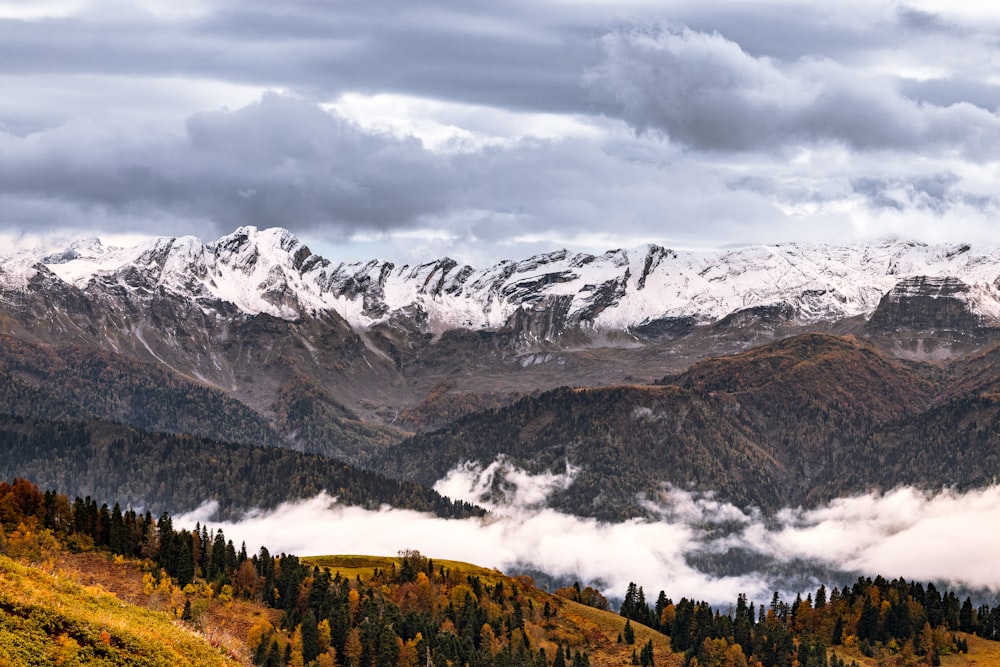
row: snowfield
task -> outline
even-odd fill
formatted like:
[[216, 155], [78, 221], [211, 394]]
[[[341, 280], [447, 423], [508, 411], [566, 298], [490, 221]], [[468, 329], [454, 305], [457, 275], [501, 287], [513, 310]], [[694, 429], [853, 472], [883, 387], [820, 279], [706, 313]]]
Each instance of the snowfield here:
[[157, 289], [203, 303], [222, 300], [249, 314], [266, 313], [289, 321], [311, 312], [334, 311], [360, 330], [397, 316], [426, 315], [426, 330], [436, 333], [455, 328], [498, 328], [520, 308], [528, 311], [560, 304], [568, 321], [599, 330], [624, 330], [662, 318], [688, 317], [705, 324], [746, 308], [787, 304], [802, 323], [870, 314], [897, 284], [916, 277], [957, 278], [970, 287], [968, 294], [945, 294], [965, 300], [975, 312], [990, 320], [1000, 319], [1000, 248], [892, 241], [849, 244], [788, 244], [710, 251], [675, 251], [652, 245], [594, 255], [558, 251], [518, 261], [505, 261], [481, 270], [445, 258], [417, 266], [401, 265], [379, 260], [335, 265], [316, 255], [285, 229], [245, 227], [208, 244], [193, 237], [159, 237], [130, 248], [108, 248], [95, 239], [83, 240], [55, 254], [20, 254], [0, 259], [0, 284], [7, 289], [27, 289], [32, 276], [44, 265], [60, 279], [85, 291], [110, 284]]

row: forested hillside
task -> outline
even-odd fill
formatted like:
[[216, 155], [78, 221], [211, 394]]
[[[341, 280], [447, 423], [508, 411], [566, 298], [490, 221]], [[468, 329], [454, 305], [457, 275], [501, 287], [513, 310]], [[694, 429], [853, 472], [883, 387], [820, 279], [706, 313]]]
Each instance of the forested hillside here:
[[296, 372], [280, 386], [268, 411], [274, 421], [221, 390], [191, 377], [186, 377], [163, 365], [140, 361], [126, 355], [80, 346], [44, 346], [0, 333], [0, 414], [45, 419], [78, 419], [97, 418], [134, 427], [141, 430], [187, 434], [220, 441], [254, 445], [295, 447], [349, 461], [358, 459], [358, 450], [384, 447], [401, 439], [400, 433], [391, 427], [363, 424], [359, 416], [337, 402], [329, 392], [308, 376]]
[[77, 421], [50, 421], [0, 416], [0, 477], [28, 476], [44, 485], [85, 497], [118, 499], [123, 505], [177, 513], [192, 509], [209, 500], [218, 502], [220, 518], [237, 518], [251, 508], [269, 508], [288, 500], [312, 497], [324, 490], [345, 504], [376, 508], [384, 504], [451, 517], [483, 514], [480, 509], [444, 498], [434, 491], [410, 482], [401, 482], [321, 456], [280, 448], [221, 443], [194, 436], [146, 432], [99, 420]]
[[[253, 554], [209, 526], [178, 529], [169, 515], [152, 516], [66, 496], [18, 479], [0, 484], [0, 657], [8, 664], [187, 664], [229, 664], [217, 653], [209, 656], [208, 642], [237, 661], [270, 667], [418, 667], [575, 667], [633, 665], [645, 667], [843, 667], [849, 661], [872, 665], [957, 665], [990, 663], [1000, 657], [1000, 609], [920, 582], [866, 576], [843, 588], [822, 586], [789, 602], [775, 593], [768, 604], [741, 596], [726, 610], [683, 597], [676, 602], [663, 590], [650, 604], [640, 586], [629, 584], [618, 615], [608, 611], [608, 602], [597, 590], [577, 584], [549, 594], [536, 588], [529, 577], [509, 578], [498, 572], [402, 550], [398, 557], [273, 555], [265, 546]], [[160, 610], [151, 614], [79, 585], [81, 575], [126, 594], [132, 603]], [[87, 567], [75, 576], [61, 569], [43, 574], [28, 565], [55, 562]], [[106, 553], [104, 566], [91, 556]]]
[[223, 441], [276, 446], [283, 444], [281, 437], [272, 429], [264, 418], [241, 403], [203, 384], [186, 379], [161, 366], [139, 361], [129, 357], [87, 348], [69, 346], [56, 348], [33, 344], [0, 334], [0, 372], [4, 376], [0, 388], [0, 406], [4, 414], [44, 419], [74, 419], [95, 417], [132, 426], [143, 430], [190, 434]]
[[[27, 575], [23, 566], [11, 564], [8, 557], [36, 563], [65, 558], [64, 550], [101, 552], [142, 578], [140, 587], [117, 584], [130, 591], [132, 600], [164, 611], [145, 633], [147, 638], [175, 618], [183, 627], [197, 629], [244, 663], [282, 667], [291, 665], [401, 667], [464, 665], [477, 666], [583, 667], [627, 664], [633, 645], [618, 640], [626, 619], [575, 601], [572, 589], [556, 596], [535, 588], [529, 578], [514, 579], [473, 565], [429, 558], [405, 549], [398, 558], [354, 556], [304, 559], [288, 554], [271, 554], [266, 547], [250, 555], [221, 532], [204, 527], [178, 529], [166, 513], [157, 518], [77, 498], [74, 502], [61, 493], [43, 492], [26, 480], [0, 483], [0, 583], [10, 571], [22, 581]], [[45, 585], [67, 589], [74, 584], [52, 577], [13, 599], [7, 587], [0, 587], [0, 638], [7, 628], [25, 628], [31, 635], [16, 639], [15, 647], [29, 646], [40, 656], [65, 654], [81, 662], [92, 655], [128, 665], [118, 648], [138, 644], [134, 637], [142, 631], [125, 623], [104, 629], [99, 620], [79, 619], [72, 611], [49, 608]], [[659, 664], [676, 664], [666, 637], [650, 628], [639, 628], [635, 639], [654, 648]], [[242, 628], [244, 648], [217, 641], [235, 628]], [[143, 616], [135, 611], [121, 611], [141, 624]], [[587, 588], [592, 603], [604, 598]], [[165, 664], [157, 657], [140, 664]], [[150, 649], [140, 645], [133, 654]], [[105, 576], [121, 576], [112, 569]]]
[[664, 483], [707, 492], [739, 505], [774, 510], [788, 505], [816, 503], [853, 493], [908, 484], [933, 489], [948, 486], [963, 488], [988, 483], [1000, 473], [996, 434], [1000, 431], [995, 389], [999, 381], [997, 368], [982, 359], [940, 366], [892, 360], [858, 339], [811, 334], [778, 341], [734, 356], [706, 359], [682, 373], [664, 378], [655, 386], [561, 389], [523, 398], [511, 406], [469, 415], [433, 433], [417, 435], [372, 460], [390, 474], [429, 484], [462, 461], [492, 462], [500, 453], [525, 470], [564, 472], [568, 463], [580, 469], [573, 486], [552, 496], [551, 504], [567, 512], [616, 520], [643, 513], [642, 500], [656, 499]]

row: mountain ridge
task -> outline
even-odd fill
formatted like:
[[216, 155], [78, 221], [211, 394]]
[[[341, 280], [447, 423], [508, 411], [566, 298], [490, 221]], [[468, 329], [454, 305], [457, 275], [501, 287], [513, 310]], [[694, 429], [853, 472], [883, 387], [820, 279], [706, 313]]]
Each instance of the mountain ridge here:
[[[314, 254], [287, 230], [244, 228], [207, 244], [190, 237], [153, 239], [130, 249], [109, 249], [90, 239], [54, 253], [0, 260], [0, 332], [22, 346], [37, 345], [36, 358], [102, 360], [109, 372], [129, 375], [125, 393], [87, 396], [86, 373], [48, 363], [0, 365], [13, 378], [11, 404], [21, 415], [76, 420], [98, 417], [162, 429], [163, 417], [148, 423], [136, 398], [162, 396], [182, 406], [190, 393], [238, 416], [242, 404], [258, 415], [204, 431], [183, 427], [194, 435], [246, 441], [255, 437], [432, 485], [467, 459], [486, 465], [506, 454], [520, 466], [561, 470], [581, 456], [594, 464], [555, 502], [561, 509], [614, 519], [641, 515], [664, 483], [719, 493], [735, 502], [772, 509], [874, 484], [911, 480], [904, 459], [922, 425], [941, 436], [977, 420], [994, 421], [988, 390], [1000, 384], [989, 362], [1000, 332], [999, 249], [892, 242], [846, 246], [810, 244], [753, 247], [702, 254], [650, 246], [595, 255], [557, 251], [476, 271], [450, 259], [399, 268], [387, 262], [336, 265]], [[877, 441], [892, 448], [877, 455], [893, 472], [885, 477], [841, 468]], [[184, 381], [159, 381], [140, 364], [158, 366]], [[642, 467], [655, 457], [672, 465], [654, 471]], [[46, 381], [77, 392], [41, 391]], [[637, 498], [629, 480], [641, 480], [645, 497]], [[975, 449], [990, 444], [986, 436], [974, 439]], [[935, 364], [916, 365], [906, 359], [931, 359]], [[942, 467], [927, 479], [941, 480]], [[969, 484], [980, 478], [966, 469]]]
[[373, 455], [373, 465], [393, 476], [431, 484], [456, 465], [490, 466], [501, 453], [510, 464], [536, 475], [576, 469], [572, 485], [552, 495], [552, 506], [566, 512], [612, 521], [647, 515], [665, 485], [713, 495], [720, 500], [769, 512], [788, 506], [817, 504], [845, 495], [911, 484], [926, 489], [973, 487], [991, 483], [1000, 472], [995, 442], [1000, 423], [996, 368], [983, 368], [997, 352], [947, 367], [892, 358], [856, 338], [806, 334], [763, 345], [738, 354], [706, 359], [651, 386], [563, 388], [524, 397], [508, 406], [470, 414], [432, 432], [413, 435], [399, 445]]
[[186, 298], [207, 312], [227, 304], [248, 315], [265, 314], [290, 321], [315, 312], [335, 313], [356, 330], [366, 330], [404, 318], [415, 320], [422, 331], [436, 335], [453, 328], [499, 329], [513, 324], [519, 312], [547, 312], [555, 318], [554, 326], [531, 333], [544, 340], [574, 328], [623, 332], [685, 317], [704, 325], [749, 308], [787, 306], [796, 322], [806, 323], [872, 315], [885, 295], [899, 284], [920, 277], [952, 280], [967, 286], [946, 295], [963, 298], [975, 315], [994, 324], [1000, 317], [1000, 247], [889, 241], [851, 244], [784, 244], [712, 251], [671, 250], [652, 244], [629, 250], [612, 250], [600, 255], [559, 250], [520, 260], [506, 260], [480, 270], [446, 257], [414, 266], [379, 260], [336, 264], [314, 253], [286, 229], [243, 227], [207, 244], [192, 237], [158, 237], [128, 249], [107, 248], [92, 239], [76, 243], [61, 252], [11, 256], [0, 262], [0, 282], [9, 291], [25, 288], [43, 268], [68, 285], [90, 292], [119, 286], [165, 292]]

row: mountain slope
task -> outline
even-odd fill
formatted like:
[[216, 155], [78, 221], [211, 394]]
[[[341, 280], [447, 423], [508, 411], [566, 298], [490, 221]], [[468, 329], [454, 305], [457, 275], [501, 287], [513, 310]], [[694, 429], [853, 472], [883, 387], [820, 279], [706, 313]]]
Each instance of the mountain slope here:
[[0, 478], [26, 477], [45, 488], [60, 488], [72, 496], [119, 499], [125, 506], [177, 513], [195, 509], [203, 502], [216, 501], [221, 518], [236, 519], [252, 508], [271, 508], [282, 502], [312, 497], [324, 490], [345, 504], [377, 508], [384, 504], [429, 512], [444, 516], [466, 516], [482, 512], [464, 503], [454, 503], [431, 490], [411, 483], [398, 481], [321, 456], [296, 452], [288, 449], [221, 443], [192, 436], [146, 432], [102, 421], [60, 422], [0, 416]]
[[0, 259], [0, 331], [20, 340], [128, 355], [225, 392], [263, 416], [293, 446], [358, 463], [401, 437], [391, 425], [423, 426], [436, 420], [405, 420], [422, 401], [459, 406], [505, 403], [519, 395], [566, 385], [595, 386], [644, 382], [685, 369], [691, 362], [808, 330], [869, 335], [885, 348], [910, 356], [948, 356], [979, 350], [995, 341], [1000, 307], [997, 284], [1000, 247], [931, 246], [900, 242], [847, 245], [797, 244], [714, 251], [676, 251], [653, 246], [589, 255], [559, 251], [476, 270], [446, 258], [411, 267], [380, 261], [338, 265], [318, 256], [286, 230], [245, 227], [207, 244], [191, 237], [154, 239], [132, 248], [112, 249], [92, 240], [55, 253], [27, 253]]
[[705, 360], [684, 373], [663, 379], [661, 386], [558, 390], [523, 399], [510, 407], [471, 415], [433, 433], [414, 436], [376, 460], [388, 473], [429, 483], [465, 460], [487, 466], [500, 454], [525, 470], [563, 473], [568, 466], [580, 468], [571, 487], [552, 496], [552, 505], [568, 512], [615, 520], [645, 512], [664, 484], [716, 494], [720, 499], [770, 510], [795, 504], [818, 502], [842, 495], [908, 483], [936, 487], [947, 484], [975, 484], [1000, 471], [1000, 464], [991, 453], [995, 437], [988, 429], [949, 456], [942, 452], [941, 461], [982, 460], [980, 471], [957, 465], [924, 465], [926, 442], [899, 434], [919, 431], [919, 419], [929, 419], [941, 386], [948, 381], [939, 368], [891, 360], [857, 339], [805, 334], [735, 355]]
[[4, 414], [44, 419], [85, 418], [94, 417], [135, 427], [142, 430], [189, 434], [222, 441], [280, 447], [284, 441], [262, 416], [222, 392], [178, 376], [159, 365], [141, 362], [131, 358], [103, 351], [71, 346], [53, 347], [38, 345], [0, 334], [0, 371], [6, 380], [0, 387], [0, 405]]
[[[736, 355], [701, 361], [682, 374], [659, 381], [710, 395], [717, 410], [794, 473], [789, 482], [796, 485], [789, 498], [793, 503], [809, 499], [813, 487], [839, 488], [843, 481], [842, 468], [864, 454], [864, 442], [876, 428], [922, 412], [931, 404], [938, 385], [931, 379], [936, 370], [886, 358], [871, 347], [855, 339], [803, 334]], [[848, 493], [857, 489], [848, 484], [842, 487]]]
[[433, 433], [414, 436], [376, 459], [375, 465], [388, 474], [429, 484], [443, 477], [453, 467], [468, 460], [487, 466], [501, 453], [515, 465], [536, 473], [546, 470], [562, 474], [568, 465], [581, 468], [567, 491], [557, 491], [550, 499], [553, 506], [568, 512], [615, 520], [644, 514], [643, 501], [655, 496], [662, 482], [716, 489], [723, 496], [745, 503], [771, 506], [788, 475], [779, 462], [724, 420], [718, 420], [709, 402], [692, 392], [674, 387], [632, 387], [587, 389], [559, 389], [521, 400], [508, 408], [473, 414]]
[[[269, 446], [286, 446], [352, 461], [358, 460], [360, 452], [397, 442], [402, 436], [395, 428], [365, 423], [358, 414], [339, 403], [329, 390], [319, 387], [315, 377], [300, 366], [281, 363], [280, 375], [270, 381], [285, 378], [272, 396], [263, 395], [264, 406], [255, 410], [232, 395], [247, 398], [243, 392], [225, 392], [194, 377], [178, 374], [168, 365], [155, 361], [142, 361], [121, 353], [79, 345], [43, 345], [0, 333], [0, 376], [5, 380], [0, 387], [0, 413], [46, 419], [82, 419], [93, 417], [118, 422], [144, 430], [183, 433], [229, 442]], [[265, 381], [247, 383], [251, 391], [258, 391]]]
[[13, 666], [43, 664], [89, 665], [210, 666], [235, 666], [241, 663], [222, 654], [202, 637], [176, 624], [166, 615], [124, 603], [117, 597], [16, 562], [0, 554], [0, 664]]
[[[364, 396], [408, 393], [390, 357], [369, 347], [335, 311], [318, 311], [292, 316], [302, 284], [283, 284], [275, 258], [288, 261], [291, 273], [303, 255], [288, 244], [294, 240], [286, 235], [234, 236], [214, 248], [220, 259], [193, 239], [161, 239], [130, 251], [110, 251], [94, 243], [47, 259], [50, 264], [18, 258], [4, 262], [0, 274], [0, 330], [19, 339], [49, 345], [71, 345], [124, 355], [159, 365], [180, 376], [220, 389], [272, 420], [280, 405], [275, 405], [281, 385], [303, 373], [321, 382], [338, 402], [357, 411]], [[78, 281], [64, 272], [61, 279], [52, 269], [73, 269], [79, 262], [104, 268]], [[348, 456], [367, 445], [363, 437], [342, 447]], [[324, 449], [326, 442], [299, 442], [299, 447]]]

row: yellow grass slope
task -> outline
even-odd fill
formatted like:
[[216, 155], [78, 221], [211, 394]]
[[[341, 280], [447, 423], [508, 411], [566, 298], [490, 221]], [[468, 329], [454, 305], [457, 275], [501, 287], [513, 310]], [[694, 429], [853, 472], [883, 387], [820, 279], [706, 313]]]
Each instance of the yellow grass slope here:
[[238, 664], [224, 656], [199, 636], [174, 623], [167, 615], [124, 603], [120, 598], [96, 588], [82, 586], [66, 578], [50, 574], [0, 556], [0, 667], [19, 667], [23, 665], [133, 665], [178, 667], [187, 665], [230, 666]]

